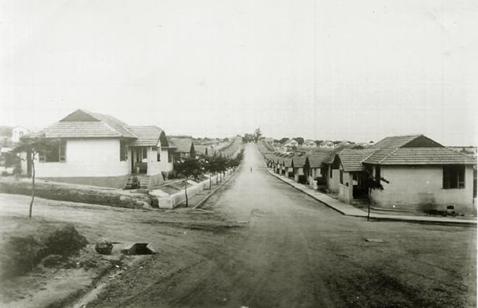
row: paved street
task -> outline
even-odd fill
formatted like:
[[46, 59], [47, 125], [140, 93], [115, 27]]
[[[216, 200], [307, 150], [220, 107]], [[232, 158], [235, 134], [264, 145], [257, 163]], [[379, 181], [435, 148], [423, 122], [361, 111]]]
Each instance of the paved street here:
[[142, 271], [127, 273], [110, 287], [92, 306], [117, 306], [146, 307], [156, 306], [185, 307], [214, 307], [218, 306], [237, 307], [358, 307], [424, 307], [428, 306], [461, 307], [475, 305], [476, 267], [475, 228], [421, 225], [396, 222], [368, 222], [362, 219], [344, 216], [330, 209], [268, 174], [255, 145], [247, 145], [244, 162], [238, 174], [221, 191], [206, 203], [205, 208], [243, 226], [220, 232], [209, 232], [181, 255], [177, 256], [178, 269], [165, 275], [164, 271], [176, 265], [162, 263], [160, 254], [142, 265]]

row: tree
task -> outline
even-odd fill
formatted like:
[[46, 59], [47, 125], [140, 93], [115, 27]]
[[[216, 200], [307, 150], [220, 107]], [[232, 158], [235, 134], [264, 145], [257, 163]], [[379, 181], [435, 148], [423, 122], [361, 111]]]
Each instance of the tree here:
[[214, 162], [215, 156], [211, 156], [213, 157], [204, 157], [202, 162], [203, 168], [205, 171], [209, 173], [209, 190], [211, 190], [212, 186], [212, 177], [211, 175], [216, 172], [215, 164]]
[[285, 137], [283, 138], [281, 138], [279, 142], [282, 144], [283, 144], [289, 140], [289, 138]]
[[[365, 184], [367, 188], [368, 192], [369, 198], [372, 191], [378, 189], [378, 190], [382, 190], [384, 189], [381, 183], [381, 181], [383, 181], [387, 183], [389, 183], [390, 182], [382, 177], [378, 178], [380, 179], [374, 177], [372, 174], [372, 170], [371, 169], [367, 170], [366, 169], [367, 176]], [[368, 222], [370, 219], [370, 211], [371, 203], [370, 198], [368, 204], [367, 218]]]
[[186, 206], [188, 206], [188, 199], [187, 188], [188, 180], [191, 176], [192, 177], [196, 180], [201, 173], [202, 173], [203, 169], [200, 163], [197, 159], [189, 158], [184, 160], [176, 162], [174, 166], [175, 170], [179, 173], [178, 174], [185, 177], [184, 183], [185, 185], [185, 190]]
[[259, 139], [262, 135], [260, 128], [257, 128], [254, 133], [254, 141], [257, 143]]
[[299, 145], [302, 145], [305, 141], [303, 137], [297, 137], [293, 139], [297, 141]]
[[243, 142], [246, 143], [252, 142], [254, 139], [254, 135], [252, 134], [245, 134], [243, 138]]
[[35, 175], [36, 177], [35, 161], [37, 157], [40, 153], [46, 153], [51, 151], [53, 146], [54, 140], [49, 140], [40, 135], [36, 137], [25, 137], [21, 139], [19, 144], [16, 146], [12, 152], [16, 154], [19, 153], [26, 153], [26, 160], [31, 163], [31, 176], [32, 180], [31, 193], [31, 199], [29, 207], [29, 220], [32, 216], [32, 210], [34, 202], [35, 196]]
[[316, 140], [314, 141], [318, 147], [319, 146], [322, 144], [323, 140]]
[[5, 152], [0, 154], [0, 159], [6, 168], [12, 167], [14, 168], [13, 173], [15, 174], [19, 174], [21, 170], [21, 160], [17, 153], [16, 153], [12, 151], [8, 152]]

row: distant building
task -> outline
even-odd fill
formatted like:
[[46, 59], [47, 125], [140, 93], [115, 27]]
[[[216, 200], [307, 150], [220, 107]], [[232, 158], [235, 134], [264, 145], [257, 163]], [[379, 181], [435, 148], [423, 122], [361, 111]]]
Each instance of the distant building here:
[[321, 148], [327, 149], [331, 149], [335, 148], [335, 143], [333, 141], [327, 140], [322, 142], [321, 143], [319, 146]]
[[307, 148], [316, 148], [317, 146], [316, 142], [314, 140], [308, 139], [306, 140], [305, 140], [302, 146], [302, 147]]
[[27, 135], [31, 131], [26, 128], [17, 126], [12, 129], [11, 140], [14, 143], [18, 143], [23, 136]]
[[178, 161], [189, 158], [196, 158], [196, 154], [195, 147], [192, 137], [168, 137], [168, 141], [173, 152], [174, 161]]

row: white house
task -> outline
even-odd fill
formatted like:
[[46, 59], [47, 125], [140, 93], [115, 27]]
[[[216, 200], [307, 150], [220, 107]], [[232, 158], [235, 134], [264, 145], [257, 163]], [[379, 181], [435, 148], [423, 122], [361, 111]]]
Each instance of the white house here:
[[377, 189], [371, 191], [370, 198], [374, 205], [387, 208], [421, 210], [446, 210], [449, 206], [458, 212], [471, 213], [476, 211], [474, 199], [476, 190], [476, 183], [473, 177], [474, 167], [477, 161], [473, 158], [445, 147], [433, 140], [422, 135], [413, 135], [411, 136], [402, 136], [388, 137], [375, 144], [372, 148], [377, 149], [374, 153], [362, 162], [365, 168], [376, 180], [381, 182], [383, 190]]
[[327, 140], [325, 141], [323, 141], [319, 146], [320, 148], [327, 149], [334, 149], [335, 147], [335, 143], [333, 141]]
[[[337, 193], [340, 200], [351, 204], [354, 199], [368, 198], [374, 206], [398, 210], [414, 211], [446, 210], [450, 208], [459, 213], [475, 213], [476, 183], [473, 172], [477, 161], [473, 158], [445, 147], [423, 135], [387, 137], [367, 149], [343, 149], [335, 154], [333, 161], [328, 162], [328, 190]], [[372, 183], [377, 188], [368, 190]]]
[[21, 138], [31, 132], [30, 131], [30, 130], [26, 128], [18, 126], [12, 129], [11, 140], [12, 142], [17, 143], [19, 142]]
[[82, 110], [77, 110], [56, 123], [35, 134], [50, 140], [51, 150], [41, 154], [35, 158], [36, 177], [66, 182], [110, 187], [123, 188], [131, 175], [137, 175], [144, 186], [149, 186], [162, 182], [166, 174], [172, 171], [173, 167], [170, 156], [168, 142], [164, 131], [154, 126], [130, 126], [111, 116]]
[[316, 142], [314, 140], [308, 139], [306, 140], [305, 140], [302, 146], [304, 148], [316, 148], [317, 146]]

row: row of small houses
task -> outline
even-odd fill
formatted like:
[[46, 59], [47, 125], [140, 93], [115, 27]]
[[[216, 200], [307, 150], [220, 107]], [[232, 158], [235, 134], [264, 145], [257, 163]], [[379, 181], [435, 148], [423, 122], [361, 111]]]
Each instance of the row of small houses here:
[[[267, 151], [265, 146], [261, 148], [268, 167], [277, 173], [293, 179], [300, 183], [307, 184], [316, 189], [323, 189], [332, 194], [336, 194], [339, 199], [347, 203], [352, 203], [360, 199], [367, 199], [375, 206], [384, 208], [410, 210], [442, 210], [451, 206], [457, 211], [465, 213], [476, 213], [476, 158], [469, 156], [446, 147], [423, 135], [387, 137], [369, 148], [363, 149], [342, 148], [331, 151], [318, 151], [307, 154], [301, 153], [290, 155]], [[382, 186], [371, 189], [371, 182], [378, 183]]]
[[[153, 187], [162, 183], [173, 171], [175, 161], [191, 157], [195, 158], [198, 154], [230, 156], [230, 151], [221, 151], [221, 145], [210, 144], [203, 148], [199, 145], [194, 145], [192, 138], [166, 136], [165, 131], [155, 125], [139, 126], [131, 126], [109, 115], [80, 110], [76, 110], [59, 121], [38, 132], [25, 137], [39, 137], [49, 140], [50, 150], [34, 157], [36, 177], [62, 182], [119, 188], [124, 188], [135, 176], [146, 187]], [[32, 167], [32, 160], [24, 160], [22, 164], [22, 173], [27, 176], [31, 175]], [[235, 143], [237, 138], [226, 144]]]

